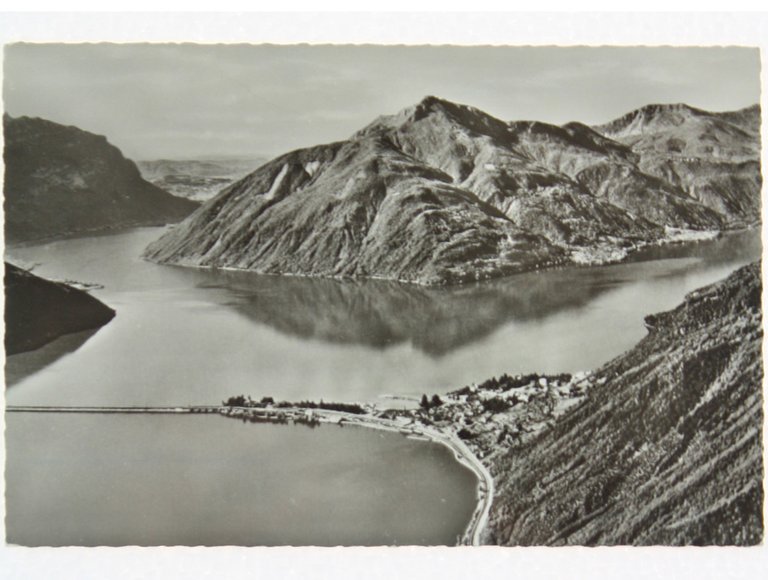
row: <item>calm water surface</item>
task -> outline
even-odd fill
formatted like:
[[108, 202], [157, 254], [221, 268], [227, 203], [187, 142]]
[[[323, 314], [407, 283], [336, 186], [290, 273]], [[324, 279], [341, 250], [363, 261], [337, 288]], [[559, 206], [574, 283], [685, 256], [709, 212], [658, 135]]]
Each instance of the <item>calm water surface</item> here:
[[[103, 284], [93, 294], [118, 311], [114, 320], [101, 329], [62, 338], [37, 351], [11, 357], [7, 360], [8, 405], [180, 405], [217, 403], [235, 393], [295, 400], [304, 398], [400, 405], [381, 395], [415, 396], [449, 390], [505, 372], [560, 372], [593, 369], [634, 345], [644, 335], [643, 316], [676, 306], [688, 291], [723, 278], [737, 267], [760, 257], [759, 232], [740, 233], [716, 241], [647, 251], [632, 263], [596, 268], [574, 268], [538, 273], [454, 288], [433, 289], [380, 281], [348, 282], [185, 269], [147, 263], [138, 258], [144, 247], [161, 234], [158, 228], [145, 228], [118, 235], [78, 239], [8, 250], [8, 257], [45, 277]], [[378, 431], [327, 426], [315, 428], [244, 424], [214, 416], [126, 416], [6, 414], [8, 541], [36, 545], [208, 544], [452, 544], [468, 520], [474, 504], [475, 479], [441, 447]]]
[[458, 465], [444, 446], [407, 439], [399, 434], [363, 428], [326, 425], [315, 428], [244, 423], [217, 416], [191, 416], [7, 413], [6, 522], [7, 542], [25, 545], [211, 545], [453, 545], [474, 511], [475, 475]]
[[45, 277], [100, 283], [105, 287], [92, 293], [117, 311], [115, 319], [100, 330], [58, 341], [37, 352], [10, 358], [8, 404], [135, 405], [210, 404], [239, 393], [293, 400], [305, 398], [346, 401], [374, 401], [386, 394], [413, 396], [449, 390], [505, 372], [591, 370], [626, 350], [644, 336], [643, 316], [676, 306], [688, 291], [723, 278], [733, 269], [761, 255], [758, 232], [730, 236], [722, 240], [654, 251], [645, 257], [656, 259], [599, 268], [576, 268], [525, 275], [457, 288], [433, 289], [380, 281], [354, 282], [216, 272], [155, 265], [138, 258], [143, 248], [161, 232], [155, 227], [118, 235], [70, 240], [9, 251], [11, 259], [38, 266], [34, 272]]

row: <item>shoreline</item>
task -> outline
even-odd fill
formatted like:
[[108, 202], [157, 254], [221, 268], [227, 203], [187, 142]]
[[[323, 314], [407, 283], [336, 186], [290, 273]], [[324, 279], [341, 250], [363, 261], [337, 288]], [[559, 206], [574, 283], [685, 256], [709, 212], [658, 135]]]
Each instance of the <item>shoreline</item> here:
[[[333, 424], [341, 426], [352, 426], [396, 432], [409, 438], [428, 441], [445, 446], [450, 451], [457, 462], [474, 473], [477, 480], [476, 491], [476, 506], [466, 527], [457, 545], [480, 545], [482, 533], [488, 520], [494, 492], [493, 478], [477, 456], [456, 436], [438, 429], [416, 424], [398, 424], [392, 420], [373, 417], [367, 414], [359, 415], [345, 412], [322, 409], [312, 409], [309, 414], [307, 409], [296, 407], [288, 407], [277, 409], [258, 409], [260, 415], [266, 417], [279, 415], [292, 420], [297, 425], [302, 424], [295, 419], [311, 418], [321, 423]], [[46, 406], [6, 406], [6, 412], [132, 414], [214, 414], [230, 418], [243, 418], [257, 409], [252, 407], [235, 407], [215, 405], [207, 406], [200, 405], [187, 407], [96, 407], [76, 406], [68, 407]]]
[[[398, 425], [389, 420], [334, 411], [312, 409], [314, 414], [318, 414], [321, 422], [350, 425], [397, 432], [409, 438], [427, 441], [442, 445], [452, 452], [455, 461], [474, 473], [477, 480], [476, 491], [476, 506], [468, 523], [457, 545], [466, 545], [477, 546], [481, 545], [481, 537], [488, 520], [494, 493], [494, 481], [488, 470], [478, 457], [456, 436], [437, 429], [415, 425]], [[335, 422], [331, 417], [339, 417]]]
[[[374, 281], [406, 284], [424, 288], [449, 288], [458, 287], [512, 277], [523, 274], [543, 272], [568, 268], [584, 268], [616, 265], [633, 262], [637, 255], [649, 249], [714, 241], [722, 237], [759, 229], [762, 226], [758, 223], [741, 225], [720, 229], [695, 230], [667, 227], [665, 235], [657, 239], [640, 241], [626, 249], [617, 244], [607, 246], [571, 247], [569, 258], [560, 260], [555, 263], [535, 264], [482, 277], [471, 277], [455, 281], [425, 281], [418, 279], [399, 278], [380, 275], [363, 276], [290, 272], [268, 272], [257, 269], [242, 268], [234, 266], [208, 265], [190, 263], [184, 259], [174, 262], [151, 258], [143, 252], [140, 257], [144, 261], [163, 266], [238, 273], [248, 273], [263, 276], [281, 276], [286, 277], [354, 282]], [[166, 224], [164, 235], [178, 224]], [[600, 253], [609, 251], [607, 256]]]
[[308, 409], [297, 407], [287, 407], [276, 409], [249, 407], [223, 406], [219, 411], [223, 416], [233, 418], [245, 418], [247, 413], [253, 413], [267, 417], [280, 413], [287, 419], [293, 420], [295, 425], [297, 418], [342, 426], [352, 426], [396, 432], [411, 439], [431, 442], [442, 445], [452, 452], [455, 461], [472, 472], [477, 479], [476, 492], [476, 506], [464, 531], [456, 545], [468, 545], [477, 546], [481, 545], [481, 537], [489, 518], [494, 492], [494, 481], [488, 469], [469, 447], [455, 434], [446, 432], [438, 428], [430, 427], [412, 421], [404, 424], [399, 424], [393, 420], [374, 417], [367, 413], [359, 414], [316, 408]]

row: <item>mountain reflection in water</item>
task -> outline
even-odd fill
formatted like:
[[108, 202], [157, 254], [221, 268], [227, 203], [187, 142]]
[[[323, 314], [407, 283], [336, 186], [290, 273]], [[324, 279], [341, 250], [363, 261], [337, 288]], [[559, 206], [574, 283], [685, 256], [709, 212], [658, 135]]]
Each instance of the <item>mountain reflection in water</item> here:
[[313, 339], [342, 344], [352, 344], [383, 349], [402, 343], [409, 343], [430, 356], [439, 357], [491, 334], [498, 327], [510, 321], [536, 320], [563, 309], [583, 306], [598, 294], [620, 283], [616, 276], [606, 272], [605, 279], [597, 284], [591, 275], [574, 280], [574, 273], [524, 274], [511, 278], [453, 287], [427, 287], [377, 280], [354, 281], [258, 275], [245, 272], [211, 272], [211, 282], [201, 286], [225, 288], [236, 298], [227, 304], [251, 321], [268, 325], [283, 333], [305, 339]]
[[[348, 280], [262, 275], [248, 272], [221, 270], [197, 270], [198, 287], [227, 289], [235, 299], [226, 304], [251, 321], [267, 325], [285, 334], [303, 339], [312, 339], [339, 344], [351, 344], [382, 349], [406, 342], [432, 357], [441, 357], [458, 348], [489, 336], [498, 328], [510, 322], [535, 322], [564, 310], [582, 308], [601, 294], [637, 278], [637, 269], [619, 266], [576, 268], [521, 274], [505, 278], [458, 286], [430, 287], [379, 280]], [[734, 234], [717, 241], [651, 248], [638, 254], [631, 263], [676, 259], [679, 263], [656, 268], [649, 264], [641, 271], [645, 280], [679, 277], [706, 267], [733, 262], [747, 254], [760, 256], [760, 237]]]
[[[51, 344], [52, 351], [25, 360], [24, 374], [9, 372], [8, 378], [18, 384], [7, 391], [9, 404], [150, 405], [211, 404], [241, 393], [292, 400], [377, 401], [383, 395], [418, 397], [423, 393], [441, 393], [503, 373], [570, 372], [595, 368], [634, 345], [644, 336], [643, 316], [675, 307], [689, 291], [727, 276], [733, 269], [760, 256], [759, 231], [736, 233], [714, 241], [649, 250], [632, 262], [610, 266], [542, 271], [456, 287], [427, 287], [383, 281], [362, 281], [268, 276], [249, 273], [161, 266], [138, 259], [143, 247], [158, 235], [158, 228], [145, 228], [117, 235], [63, 241], [12, 250], [21, 263], [39, 263], [39, 275], [54, 279], [75, 279], [104, 285], [92, 294], [117, 311], [116, 318], [79, 346], [66, 339]], [[18, 366], [10, 356], [9, 371]]]
[[35, 350], [21, 353], [6, 357], [5, 372], [6, 387], [9, 388], [36, 371], [54, 363], [58, 360], [75, 352], [91, 338], [100, 329], [91, 329], [75, 333], [64, 335], [45, 345]]

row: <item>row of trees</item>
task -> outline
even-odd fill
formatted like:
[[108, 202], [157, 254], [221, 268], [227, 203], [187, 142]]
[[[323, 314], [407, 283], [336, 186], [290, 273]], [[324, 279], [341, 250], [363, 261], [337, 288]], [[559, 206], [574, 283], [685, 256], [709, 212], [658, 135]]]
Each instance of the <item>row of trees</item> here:
[[[531, 373], [514, 377], [505, 373], [498, 378], [493, 377], [477, 385], [478, 390], [500, 390], [505, 392], [510, 390], [524, 387], [529, 385], [534, 382], [538, 382], [540, 378], [545, 378], [552, 382], [568, 383], [572, 380], [572, 375], [568, 373], [562, 373], [554, 375], [541, 375], [537, 373]], [[466, 386], [450, 394], [454, 398], [463, 395], [468, 396], [473, 392], [471, 386]]]
[[276, 403], [273, 397], [264, 397], [259, 401], [255, 401], [249, 396], [241, 395], [233, 396], [222, 402], [222, 406], [256, 408], [265, 408], [271, 406], [278, 408], [304, 408], [330, 410], [345, 412], [355, 414], [364, 414], [365, 410], [358, 404], [328, 402], [320, 401], [319, 403], [312, 401], [305, 401], [295, 402], [281, 401]]
[[265, 407], [274, 404], [274, 399], [271, 397], [264, 397], [259, 401], [254, 401], [250, 396], [240, 395], [229, 397], [226, 401], [222, 401], [222, 406], [241, 407], [256, 407], [254, 408]]
[[282, 401], [274, 405], [279, 408], [284, 408], [291, 407], [339, 411], [354, 414], [364, 414], [366, 410], [356, 403], [347, 403], [325, 402], [322, 399], [320, 402], [308, 401], [292, 402]]

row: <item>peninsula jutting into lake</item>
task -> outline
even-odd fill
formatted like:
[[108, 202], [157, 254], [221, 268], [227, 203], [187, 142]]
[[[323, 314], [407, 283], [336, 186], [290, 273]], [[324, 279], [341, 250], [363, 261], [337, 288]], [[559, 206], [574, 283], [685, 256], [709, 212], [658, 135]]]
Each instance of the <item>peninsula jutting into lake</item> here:
[[[360, 66], [372, 58], [436, 65], [426, 47], [307, 47], [125, 45], [12, 45], [7, 51], [5, 138], [7, 541], [27, 546], [290, 545], [756, 545], [763, 540], [761, 196], [759, 92], [708, 94], [711, 70], [727, 61], [736, 88], [756, 84], [759, 56], [751, 49], [540, 49], [442, 47], [458, 67], [465, 53], [513, 64], [556, 54], [564, 59], [606, 58], [664, 68], [679, 57], [695, 91], [665, 93], [664, 103], [643, 104], [623, 94], [616, 78], [599, 77], [616, 90], [592, 93], [592, 112], [530, 89], [549, 105], [520, 112], [489, 96], [471, 104], [450, 73], [441, 82], [414, 79], [393, 105], [357, 109], [342, 88], [330, 89], [356, 124], [337, 123], [313, 139], [328, 106], [303, 95], [285, 72], [297, 63], [336, 63], [348, 78], [369, 79]], [[172, 79], [224, 74], [206, 63], [219, 62], [258, 77], [285, 98], [245, 106], [232, 85], [229, 114], [211, 105], [206, 116], [165, 92], [175, 84], [143, 82], [161, 108], [151, 114], [124, 101], [123, 64], [140, 77], [151, 61]], [[29, 92], [50, 62], [60, 89], [35, 100]], [[118, 102], [135, 116], [131, 124], [98, 113]], [[282, 109], [297, 106], [319, 125], [290, 123]], [[284, 130], [242, 131], [243, 122], [267, 130], [269, 115], [279, 116]], [[221, 97], [203, 82], [189, 99]], [[92, 114], [82, 116], [83, 103], [108, 95]], [[219, 116], [203, 141], [197, 123]], [[100, 91], [80, 93], [97, 79]], [[569, 112], [566, 122], [546, 107]], [[87, 59], [93, 71], [72, 65]]]

